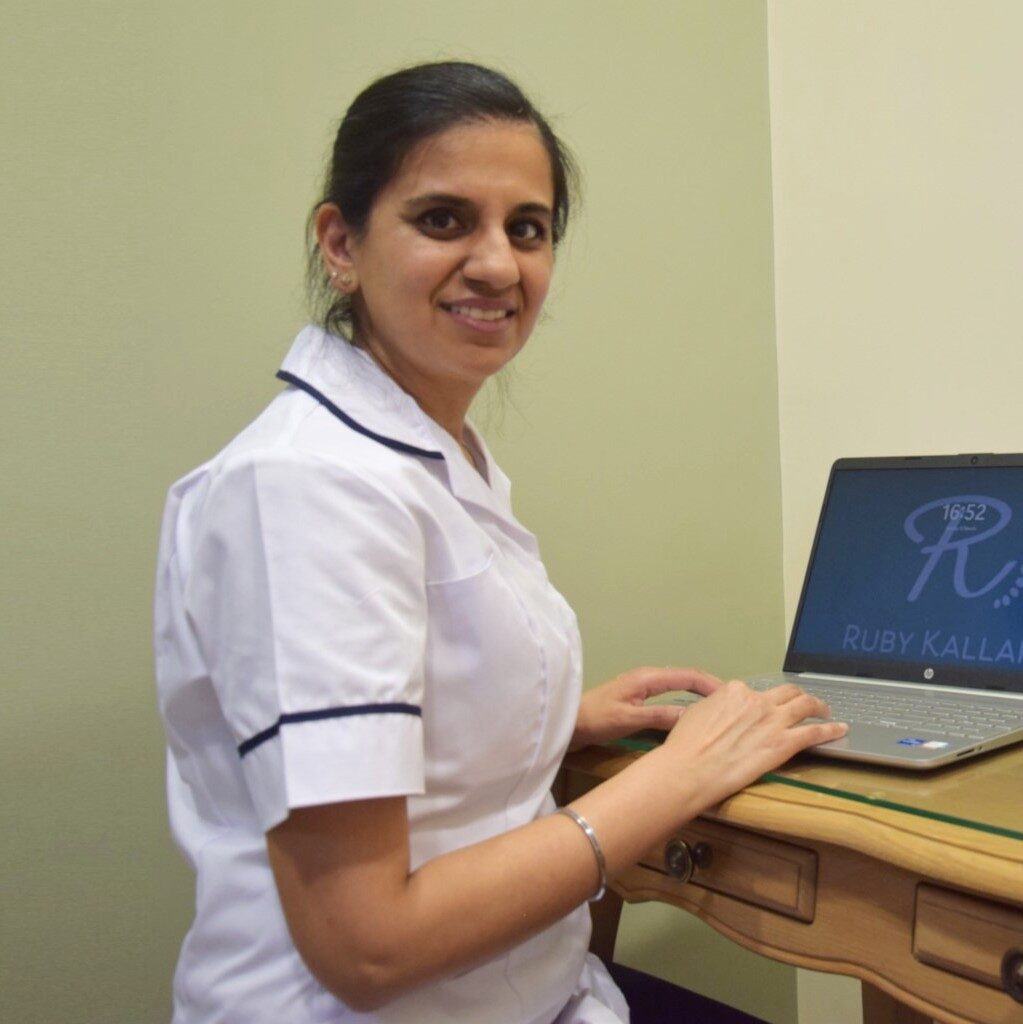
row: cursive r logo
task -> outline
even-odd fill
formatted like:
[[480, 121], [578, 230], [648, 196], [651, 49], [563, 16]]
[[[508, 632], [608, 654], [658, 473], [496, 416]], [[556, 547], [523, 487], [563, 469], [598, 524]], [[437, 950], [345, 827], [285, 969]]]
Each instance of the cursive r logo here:
[[[936, 499], [921, 506], [908, 515], [904, 522], [904, 531], [914, 543], [921, 544], [925, 539], [917, 525], [918, 520], [928, 512], [943, 508], [947, 525], [936, 543], [922, 545], [921, 552], [930, 555], [906, 600], [911, 603], [917, 599], [941, 558], [947, 553], [955, 553], [953, 583], [956, 593], [962, 598], [976, 598], [987, 593], [999, 584], [1017, 565], [1017, 561], [1010, 561], [985, 585], [977, 590], [971, 590], [967, 585], [965, 576], [969, 547], [985, 540], [1002, 531], [1012, 519], [1012, 510], [1006, 502], [996, 498], [972, 495]], [[967, 509], [983, 509], [983, 514], [976, 517], [976, 522], [985, 519], [988, 511], [994, 512], [998, 519], [985, 529], [973, 532], [964, 525]], [[957, 510], [959, 514], [950, 514], [950, 510]]]

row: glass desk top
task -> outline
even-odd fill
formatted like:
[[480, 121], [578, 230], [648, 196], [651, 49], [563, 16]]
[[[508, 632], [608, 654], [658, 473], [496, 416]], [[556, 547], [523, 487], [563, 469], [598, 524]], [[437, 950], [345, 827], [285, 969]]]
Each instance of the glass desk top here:
[[[851, 764], [805, 754], [799, 756], [778, 770], [764, 776], [762, 781], [777, 783], [959, 825], [1023, 842], [1023, 743], [954, 765], [924, 772]], [[660, 738], [657, 734], [647, 733], [619, 741], [617, 745], [646, 752], [656, 746]]]

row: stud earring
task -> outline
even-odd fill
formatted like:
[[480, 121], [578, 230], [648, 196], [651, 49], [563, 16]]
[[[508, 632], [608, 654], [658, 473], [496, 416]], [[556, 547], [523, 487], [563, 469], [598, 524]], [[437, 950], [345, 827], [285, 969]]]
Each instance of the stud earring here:
[[347, 287], [351, 285], [353, 280], [351, 274], [346, 272], [340, 276], [340, 282], [342, 286]]

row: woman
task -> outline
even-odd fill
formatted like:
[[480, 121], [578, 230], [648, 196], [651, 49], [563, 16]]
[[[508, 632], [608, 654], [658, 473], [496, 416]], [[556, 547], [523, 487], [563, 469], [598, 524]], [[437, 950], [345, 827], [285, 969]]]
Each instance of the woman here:
[[[184, 943], [175, 981], [175, 1021], [313, 1024], [354, 1020], [434, 1022], [610, 1022], [628, 1019], [624, 1002], [600, 964], [588, 956], [588, 897], [678, 826], [802, 749], [842, 734], [839, 724], [797, 724], [827, 708], [792, 686], [762, 696], [691, 669], [634, 669], [581, 698], [580, 648], [574, 615], [548, 581], [533, 538], [511, 515], [508, 483], [465, 418], [475, 394], [524, 346], [543, 304], [568, 212], [570, 168], [557, 138], [515, 85], [493, 71], [462, 63], [415, 67], [379, 80], [357, 97], [340, 127], [324, 197], [314, 210], [315, 267], [330, 300], [321, 326], [300, 333], [278, 374], [290, 385], [226, 450], [172, 488], [164, 521], [156, 604], [157, 680], [169, 744], [171, 827], [198, 874], [197, 918]], [[672, 728], [664, 745], [558, 813], [548, 791], [565, 749], [650, 727]], [[647, 696], [685, 687], [710, 697], [685, 713], [643, 704]]]

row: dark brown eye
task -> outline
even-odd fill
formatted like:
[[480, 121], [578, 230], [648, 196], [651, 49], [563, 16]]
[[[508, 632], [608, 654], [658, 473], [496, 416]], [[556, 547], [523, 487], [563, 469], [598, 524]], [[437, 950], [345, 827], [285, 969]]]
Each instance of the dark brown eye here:
[[450, 234], [461, 228], [461, 222], [452, 210], [443, 208], [430, 209], [419, 216], [418, 220], [419, 224], [429, 231], [435, 233]]
[[514, 238], [526, 242], [543, 242], [547, 236], [547, 228], [540, 222], [529, 217], [511, 222], [509, 226], [509, 234]]

